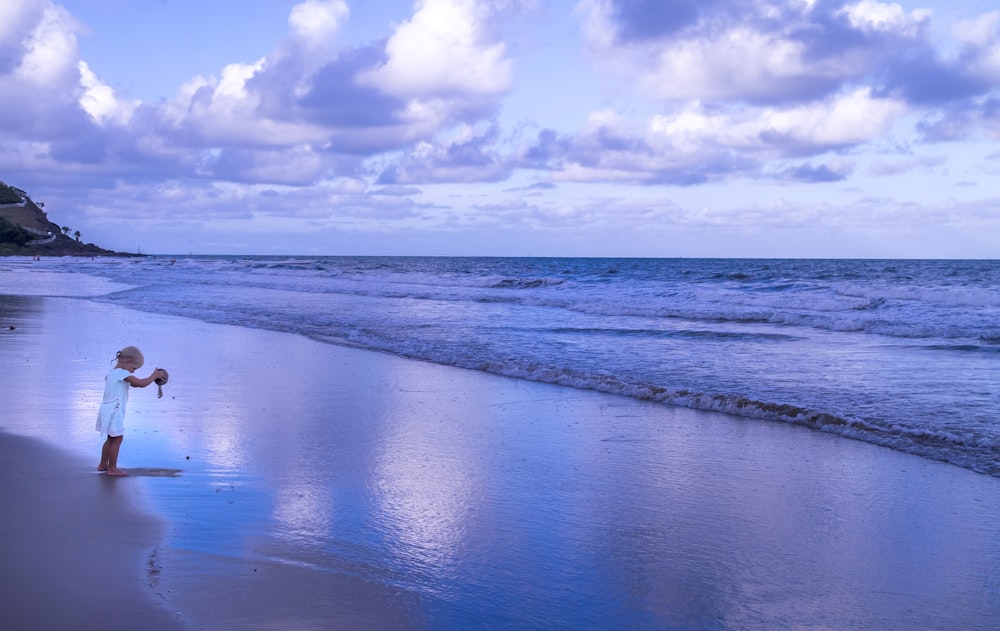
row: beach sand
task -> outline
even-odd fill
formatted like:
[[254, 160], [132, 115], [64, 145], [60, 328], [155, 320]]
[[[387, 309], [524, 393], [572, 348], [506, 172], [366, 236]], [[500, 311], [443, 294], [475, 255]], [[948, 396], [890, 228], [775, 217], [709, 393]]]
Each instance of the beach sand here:
[[92, 470], [94, 465], [34, 440], [0, 432], [0, 454], [6, 474], [0, 486], [0, 505], [4, 506], [0, 534], [3, 577], [0, 581], [0, 627], [9, 631], [52, 629], [148, 629], [154, 631], [183, 628], [178, 616], [168, 612], [149, 587], [158, 569], [150, 552], [162, 537], [164, 525], [141, 511], [127, 496], [126, 488]]
[[[1000, 622], [1000, 479], [814, 431], [461, 370], [320, 343], [287, 334], [203, 323], [73, 299], [0, 297], [0, 429], [28, 438], [0, 437], [0, 454], [22, 458], [0, 487], [5, 504], [2, 628], [46, 628], [46, 615], [108, 609], [98, 594], [114, 593], [124, 628], [259, 629], [996, 629]], [[139, 374], [161, 365], [172, 372], [162, 400], [152, 388], [131, 394], [120, 466], [143, 474], [113, 481], [93, 472], [101, 444], [92, 422], [114, 351], [128, 343], [143, 348], [148, 364]], [[91, 566], [106, 558], [117, 583], [106, 592]], [[13, 575], [23, 573], [31, 582], [9, 593]]]

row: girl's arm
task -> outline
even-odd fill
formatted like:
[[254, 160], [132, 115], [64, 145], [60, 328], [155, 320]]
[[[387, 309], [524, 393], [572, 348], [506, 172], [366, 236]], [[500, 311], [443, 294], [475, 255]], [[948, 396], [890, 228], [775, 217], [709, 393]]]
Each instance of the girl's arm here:
[[166, 371], [160, 368], [156, 368], [147, 378], [141, 378], [131, 375], [125, 378], [125, 381], [129, 383], [133, 387], [138, 387], [143, 388], [148, 386], [154, 382], [159, 377], [165, 376]]

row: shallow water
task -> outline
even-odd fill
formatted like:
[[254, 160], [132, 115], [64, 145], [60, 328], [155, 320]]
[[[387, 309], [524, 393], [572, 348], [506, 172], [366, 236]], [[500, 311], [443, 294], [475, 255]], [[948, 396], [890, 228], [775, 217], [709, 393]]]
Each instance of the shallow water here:
[[701, 409], [717, 410], [753, 419], [794, 423], [995, 475], [1000, 471], [1000, 261], [967, 261], [412, 258], [402, 257], [184, 257], [151, 259], [68, 259], [34, 262], [24, 259], [0, 260], [0, 285], [41, 295], [77, 295], [133, 308], [221, 323], [299, 333], [326, 343], [372, 349], [443, 364]]
[[154, 590], [183, 612], [194, 628], [327, 628], [332, 620], [353, 628], [406, 629], [864, 629], [993, 629], [1000, 616], [1000, 541], [996, 536], [1000, 499], [996, 478], [800, 427], [749, 420], [320, 344], [297, 336], [139, 313], [91, 301], [36, 299], [0, 300], [5, 321], [17, 322], [16, 335], [1, 337], [4, 425], [95, 456], [101, 442], [92, 429], [103, 375], [120, 340], [140, 337], [149, 361], [172, 368], [163, 400], [152, 389], [131, 396], [122, 466], [182, 469], [178, 477], [142, 477], [122, 481], [168, 520], [169, 537], [155, 557]]

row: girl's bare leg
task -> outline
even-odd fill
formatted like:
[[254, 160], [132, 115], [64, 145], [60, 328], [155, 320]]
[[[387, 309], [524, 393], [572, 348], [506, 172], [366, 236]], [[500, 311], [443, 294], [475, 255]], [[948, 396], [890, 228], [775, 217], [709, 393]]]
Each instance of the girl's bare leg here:
[[123, 436], [118, 436], [114, 437], [109, 437], [108, 462], [108, 468], [105, 475], [114, 476], [127, 476], [128, 474], [124, 471], [118, 468], [117, 463], [120, 448], [123, 440]]
[[97, 468], [98, 471], [107, 471], [109, 464], [109, 449], [111, 437], [107, 437], [102, 447], [101, 460], [99, 465]]

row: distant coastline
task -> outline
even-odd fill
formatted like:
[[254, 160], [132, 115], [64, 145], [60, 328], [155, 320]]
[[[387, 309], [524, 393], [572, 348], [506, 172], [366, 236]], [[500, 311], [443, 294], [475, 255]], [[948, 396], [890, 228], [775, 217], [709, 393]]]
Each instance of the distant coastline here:
[[140, 256], [136, 254], [119, 252], [103, 248], [93, 243], [83, 243], [79, 231], [73, 232], [67, 227], [62, 227], [50, 220], [42, 208], [44, 204], [34, 202], [27, 192], [0, 181], [0, 256]]

